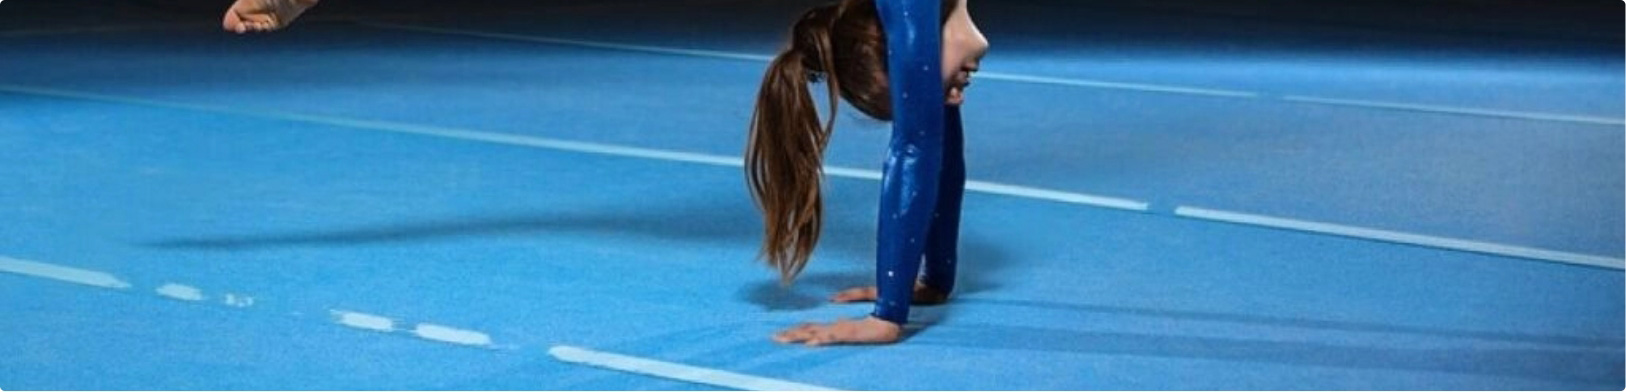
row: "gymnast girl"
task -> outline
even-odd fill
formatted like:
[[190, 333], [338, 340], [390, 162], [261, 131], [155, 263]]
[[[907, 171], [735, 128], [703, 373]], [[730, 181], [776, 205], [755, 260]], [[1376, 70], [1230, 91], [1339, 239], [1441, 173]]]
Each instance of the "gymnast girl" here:
[[[834, 295], [834, 302], [875, 301], [875, 310], [869, 317], [826, 324], [804, 324], [775, 334], [775, 341], [813, 345], [890, 343], [899, 340], [911, 305], [945, 303], [954, 285], [960, 203], [965, 179], [959, 105], [965, 101], [964, 91], [989, 46], [972, 21], [964, 0], [844, 0], [807, 10], [793, 27], [790, 45], [773, 59], [765, 76], [751, 122], [745, 167], [752, 194], [763, 213], [766, 231], [762, 247], [764, 259], [779, 270], [782, 282], [791, 282], [805, 267], [819, 238], [822, 217], [821, 184], [822, 155], [832, 132], [839, 96], [870, 117], [893, 122], [894, 129], [883, 181], [877, 260], [877, 286], [848, 289]], [[238, 33], [273, 31], [287, 26], [319, 0], [237, 0], [224, 15], [223, 28]], [[822, 81], [829, 91], [829, 119], [821, 125], [807, 84]]]
[[[805, 268], [819, 239], [822, 215], [821, 186], [822, 156], [831, 135], [839, 96], [869, 117], [894, 123], [884, 174], [879, 222], [876, 286], [847, 289], [834, 295], [834, 302], [875, 301], [875, 310], [868, 317], [825, 324], [803, 324], [777, 333], [773, 338], [780, 343], [827, 344], [883, 344], [899, 341], [911, 305], [944, 303], [954, 286], [959, 214], [965, 178], [959, 106], [965, 101], [964, 91], [989, 46], [970, 18], [965, 0], [844, 0], [807, 10], [794, 25], [788, 46], [771, 61], [760, 89], [751, 123], [745, 163], [747, 181], [766, 224], [761, 258], [779, 271], [781, 282], [787, 285]], [[828, 118], [821, 124], [808, 85], [822, 80], [829, 93]]]

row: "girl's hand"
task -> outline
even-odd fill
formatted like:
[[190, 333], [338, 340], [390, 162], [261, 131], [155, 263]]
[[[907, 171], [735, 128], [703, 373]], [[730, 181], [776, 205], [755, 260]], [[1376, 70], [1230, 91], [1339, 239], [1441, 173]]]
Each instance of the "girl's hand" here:
[[[848, 289], [837, 293], [829, 300], [836, 303], [865, 302], [874, 302], [878, 297], [878, 289], [874, 286], [867, 286]], [[948, 299], [947, 295], [929, 287], [922, 283], [916, 282], [911, 303], [919, 305], [935, 305], [945, 303]]]
[[774, 340], [780, 343], [801, 343], [811, 347], [829, 344], [885, 344], [895, 342], [901, 338], [901, 325], [870, 316], [862, 319], [841, 320], [830, 324], [803, 324], [780, 332], [774, 336]]

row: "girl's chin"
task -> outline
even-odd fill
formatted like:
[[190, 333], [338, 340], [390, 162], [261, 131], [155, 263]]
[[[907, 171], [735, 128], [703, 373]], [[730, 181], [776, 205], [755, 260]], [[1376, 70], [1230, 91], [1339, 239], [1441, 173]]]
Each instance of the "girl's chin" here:
[[963, 89], [957, 87], [955, 88], [950, 88], [945, 95], [945, 101], [947, 105], [958, 106], [964, 103], [965, 99]]

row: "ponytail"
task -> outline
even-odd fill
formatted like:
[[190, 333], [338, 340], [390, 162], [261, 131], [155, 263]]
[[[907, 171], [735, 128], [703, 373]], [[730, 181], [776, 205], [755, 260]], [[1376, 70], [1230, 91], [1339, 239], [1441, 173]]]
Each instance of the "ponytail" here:
[[[822, 223], [822, 161], [833, 127], [838, 101], [839, 84], [834, 74], [829, 25], [839, 10], [835, 7], [820, 7], [808, 11], [793, 29], [792, 45], [773, 59], [765, 74], [750, 125], [750, 137], [745, 155], [746, 175], [753, 198], [763, 213], [765, 236], [759, 256], [779, 271], [782, 284], [789, 284], [804, 269], [819, 239]], [[828, 121], [821, 123], [807, 84], [821, 79], [827, 84], [829, 101]]]

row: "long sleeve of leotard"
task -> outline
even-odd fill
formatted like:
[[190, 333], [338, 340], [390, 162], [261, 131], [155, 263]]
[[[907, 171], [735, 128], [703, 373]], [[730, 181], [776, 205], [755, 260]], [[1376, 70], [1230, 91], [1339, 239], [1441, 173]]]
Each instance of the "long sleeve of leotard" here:
[[893, 116], [893, 131], [883, 177], [878, 230], [877, 279], [879, 292], [873, 316], [902, 325], [907, 321], [911, 298], [938, 198], [940, 177], [944, 154], [944, 94], [941, 76], [940, 0], [878, 0], [877, 6], [887, 38], [888, 52], [888, 68]]
[[925, 285], [945, 295], [954, 290], [958, 260], [957, 248], [958, 244], [960, 214], [966, 179], [964, 156], [964, 139], [959, 107], [955, 106], [945, 107], [943, 146], [943, 163], [939, 178], [939, 190], [935, 211], [929, 231], [925, 256], [925, 270], [921, 279]]

